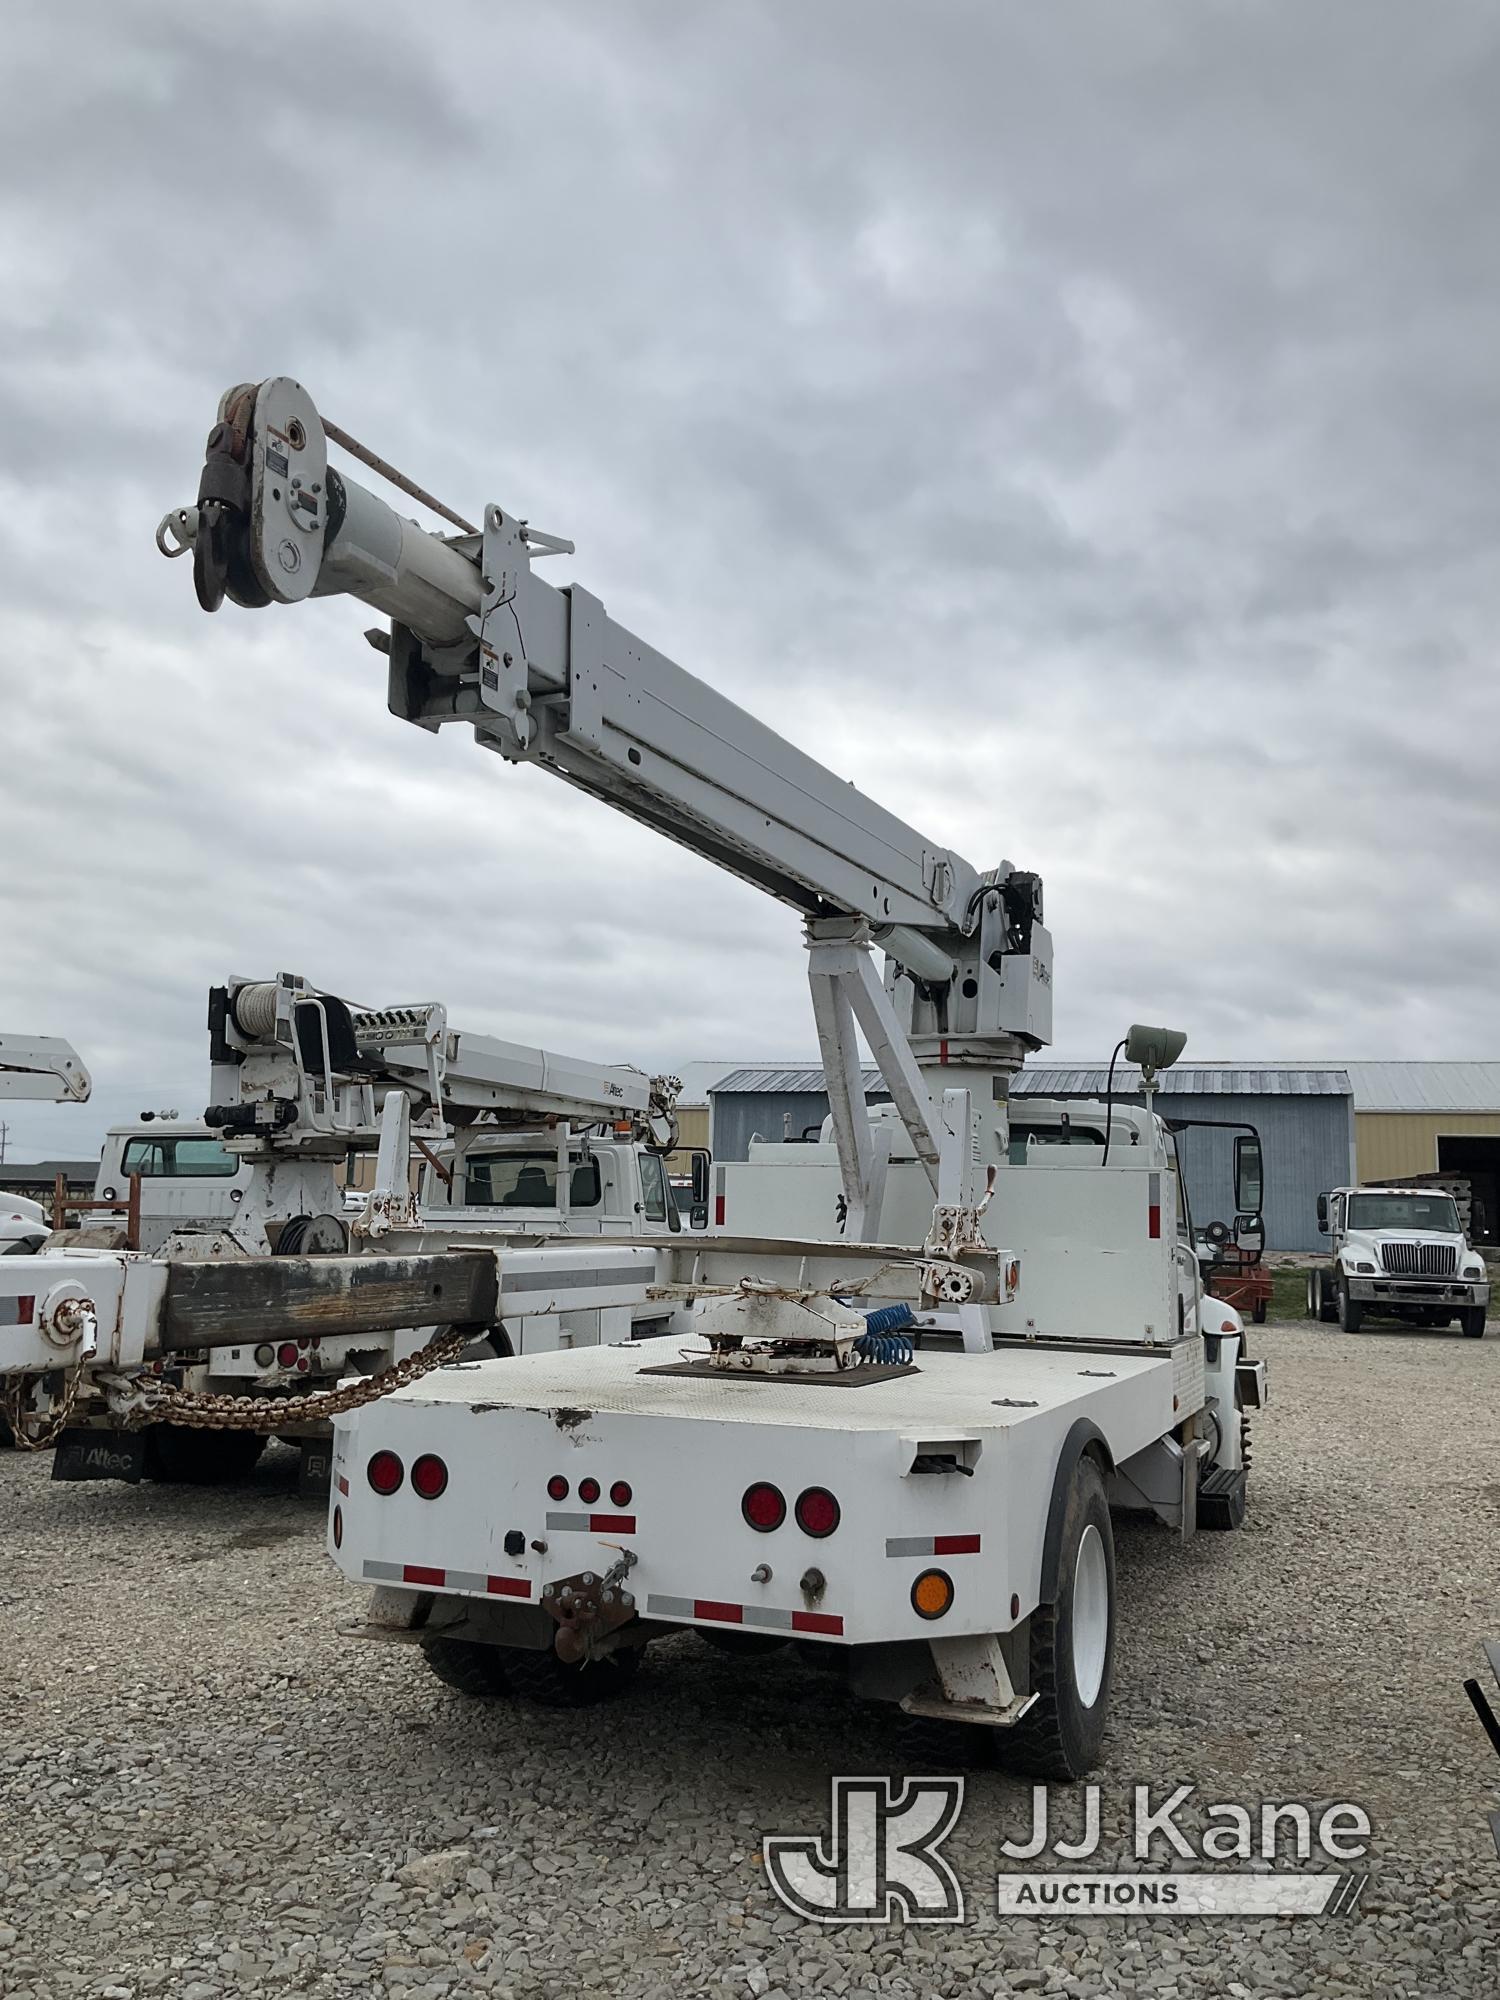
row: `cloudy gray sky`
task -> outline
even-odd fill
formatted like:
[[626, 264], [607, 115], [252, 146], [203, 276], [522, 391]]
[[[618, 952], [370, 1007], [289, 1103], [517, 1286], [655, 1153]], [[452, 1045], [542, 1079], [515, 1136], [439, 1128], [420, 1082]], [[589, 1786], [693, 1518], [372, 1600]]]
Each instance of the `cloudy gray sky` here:
[[1500, 931], [1500, 373], [1500, 19], [1491, 5], [1005, 2], [713, 4], [180, 6], [13, 3], [6, 13], [0, 316], [0, 1027], [69, 1035], [97, 1077], [93, 1107], [10, 1108], [12, 1154], [90, 1151], [107, 1117], [205, 1096], [204, 991], [227, 973], [294, 969], [361, 1000], [442, 999], [465, 1025], [641, 1064], [802, 1054], [814, 1046], [795, 916], [549, 779], [391, 720], [357, 605], [205, 616], [150, 542], [158, 515], [194, 495], [203, 437], [228, 383], [292, 372], [331, 415], [470, 516], [491, 497], [578, 542], [565, 565], [625, 622], [950, 847], [1042, 871], [1057, 948], [1058, 1049], [1099, 1054], [1133, 1017], [1181, 1023], [1200, 1058], [1494, 1054]]

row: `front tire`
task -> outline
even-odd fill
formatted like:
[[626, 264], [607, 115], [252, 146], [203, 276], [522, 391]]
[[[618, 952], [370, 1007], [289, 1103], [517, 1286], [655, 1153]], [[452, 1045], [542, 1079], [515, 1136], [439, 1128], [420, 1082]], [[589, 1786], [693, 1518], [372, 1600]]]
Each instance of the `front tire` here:
[[1338, 1324], [1343, 1332], [1354, 1334], [1362, 1329], [1365, 1309], [1362, 1302], [1354, 1300], [1350, 1295], [1347, 1283], [1340, 1283], [1338, 1290], [1337, 1307]]
[[1055, 1601], [1034, 1610], [1029, 1623], [1030, 1683], [1037, 1700], [1008, 1739], [996, 1745], [1008, 1766], [1041, 1779], [1078, 1780], [1099, 1761], [1107, 1720], [1115, 1635], [1115, 1559], [1111, 1522], [1101, 1470], [1094, 1458], [1083, 1456], [1074, 1471], [1065, 1514]]
[[1484, 1307], [1464, 1308], [1460, 1314], [1461, 1329], [1464, 1337], [1472, 1339], [1482, 1338], [1485, 1332], [1487, 1315]]

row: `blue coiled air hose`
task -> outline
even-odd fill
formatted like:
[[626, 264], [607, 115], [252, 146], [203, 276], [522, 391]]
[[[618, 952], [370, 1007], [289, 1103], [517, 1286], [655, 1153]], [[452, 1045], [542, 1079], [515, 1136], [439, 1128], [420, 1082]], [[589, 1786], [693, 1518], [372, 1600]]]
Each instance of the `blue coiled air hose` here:
[[864, 1363], [891, 1366], [907, 1366], [913, 1360], [913, 1342], [910, 1336], [896, 1330], [912, 1325], [915, 1317], [907, 1304], [895, 1304], [865, 1314], [866, 1331], [854, 1341], [854, 1351]]

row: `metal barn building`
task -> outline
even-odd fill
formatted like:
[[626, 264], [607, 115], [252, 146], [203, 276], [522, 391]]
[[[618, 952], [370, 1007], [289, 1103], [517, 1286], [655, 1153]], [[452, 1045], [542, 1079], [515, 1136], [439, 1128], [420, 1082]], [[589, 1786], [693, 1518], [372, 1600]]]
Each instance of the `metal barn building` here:
[[[1350, 1079], [1343, 1069], [1293, 1066], [1180, 1065], [1162, 1074], [1158, 1109], [1167, 1117], [1254, 1124], [1261, 1136], [1265, 1156], [1267, 1245], [1274, 1251], [1303, 1251], [1317, 1248], [1316, 1196], [1352, 1177], [1355, 1157], [1355, 1121]], [[771, 1141], [814, 1135], [829, 1110], [821, 1065], [743, 1066], [718, 1078], [709, 1090], [711, 1146], [716, 1159], [745, 1160], [752, 1136]], [[1178, 1138], [1195, 1225], [1232, 1216], [1232, 1133], [1192, 1128]], [[1107, 1065], [1071, 1066], [1038, 1062], [1024, 1066], [1012, 1085], [1015, 1096], [1103, 1098], [1107, 1079]], [[1139, 1073], [1122, 1064], [1116, 1068], [1115, 1089], [1120, 1098], [1138, 1101]], [[871, 1102], [887, 1096], [877, 1070], [869, 1066], [864, 1075]]]
[[[743, 1066], [720, 1076], [708, 1089], [710, 1108], [710, 1147], [716, 1160], [745, 1161], [751, 1139], [774, 1141], [815, 1136], [829, 1110], [822, 1065], [779, 1065]], [[873, 1103], [889, 1097], [877, 1068], [868, 1064], [864, 1071], [867, 1098]]]
[[1467, 1177], [1472, 1193], [1471, 1225], [1474, 1239], [1491, 1246], [1500, 1240], [1500, 1061], [1419, 1061], [1411, 1062], [1355, 1062], [1345, 1065], [1353, 1085], [1359, 1179], [1380, 1180], [1439, 1173]]

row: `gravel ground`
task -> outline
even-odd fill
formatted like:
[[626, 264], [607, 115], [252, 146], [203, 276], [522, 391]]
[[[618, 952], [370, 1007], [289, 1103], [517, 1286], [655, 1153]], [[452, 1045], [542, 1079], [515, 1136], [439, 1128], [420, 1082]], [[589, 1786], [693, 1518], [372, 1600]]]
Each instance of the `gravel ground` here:
[[[1029, 1825], [1030, 1793], [993, 1771], [970, 1775], [964, 1819], [947, 1845], [971, 1906], [965, 1927], [819, 1928], [784, 1912], [764, 1884], [759, 1837], [825, 1826], [830, 1774], [891, 1769], [879, 1718], [791, 1656], [734, 1664], [688, 1636], [653, 1651], [632, 1695], [613, 1709], [572, 1717], [464, 1701], [403, 1648], [353, 1645], [336, 1631], [358, 1602], [322, 1557], [318, 1513], [295, 1497], [292, 1457], [278, 1447], [239, 1492], [49, 1485], [45, 1462], [0, 1454], [6, 1561], [0, 1575], [0, 1992], [10, 1996], [405, 1995], [731, 1996], [1048, 1994], [1493, 1996], [1500, 1988], [1500, 1871], [1484, 1815], [1500, 1801], [1500, 1776], [1460, 1688], [1500, 1624], [1500, 1341], [1271, 1325], [1262, 1332], [1275, 1401], [1257, 1421], [1251, 1527], [1182, 1546], [1160, 1528], [1120, 1528], [1123, 1619], [1096, 1869], [1121, 1856], [1133, 1784], [1193, 1782], [1208, 1800], [1358, 1800], [1373, 1820], [1370, 1878], [1357, 1916], [1335, 1920], [996, 1919], [998, 1843]], [[1077, 1826], [1077, 1798], [1055, 1793], [1059, 1820]]]

